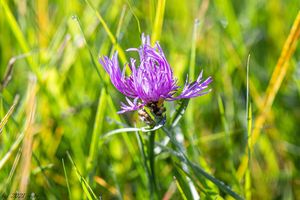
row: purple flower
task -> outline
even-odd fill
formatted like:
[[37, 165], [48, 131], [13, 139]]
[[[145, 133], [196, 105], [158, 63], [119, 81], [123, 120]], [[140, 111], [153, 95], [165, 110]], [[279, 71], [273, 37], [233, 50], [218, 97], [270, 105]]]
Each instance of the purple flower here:
[[[202, 81], [202, 71], [195, 82], [189, 83], [187, 79], [180, 95], [175, 96], [175, 94], [179, 88], [177, 85], [177, 80], [174, 78], [172, 70], [158, 42], [157, 41], [153, 48], [150, 44], [150, 37], [142, 35], [142, 45], [138, 48], [131, 48], [126, 51], [137, 51], [139, 54], [140, 62], [138, 67], [135, 59], [131, 58], [128, 65], [132, 73], [129, 77], [125, 75], [126, 64], [121, 72], [118, 61], [117, 51], [110, 60], [107, 56], [102, 57], [99, 62], [101, 63], [106, 71], [109, 75], [112, 83], [118, 90], [126, 96], [127, 104], [121, 103], [122, 110], [117, 113], [122, 113], [141, 109], [145, 106], [149, 107], [154, 114], [160, 115], [166, 110], [160, 108], [164, 101], [174, 101], [174, 100], [191, 98], [203, 95], [210, 91], [204, 91], [212, 81], [212, 77], [208, 77], [205, 81]], [[128, 98], [134, 99], [132, 101]]]

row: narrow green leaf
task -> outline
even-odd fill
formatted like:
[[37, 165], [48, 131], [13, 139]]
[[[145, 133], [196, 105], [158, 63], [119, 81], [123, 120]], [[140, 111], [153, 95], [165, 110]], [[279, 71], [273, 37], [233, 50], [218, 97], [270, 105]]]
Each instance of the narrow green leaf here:
[[[4, 9], [4, 14], [6, 15], [7, 21], [12, 31], [24, 53], [29, 53], [30, 51], [30, 49], [26, 39], [25, 38], [17, 22], [8, 5], [5, 0], [1, 0], [0, 2], [2, 6]], [[33, 61], [32, 57], [26, 57], [28, 62], [31, 69], [35, 74], [38, 80], [40, 81], [41, 79], [41, 75], [39, 71], [38, 70], [38, 65]]]
[[175, 155], [181, 160], [186, 163], [198, 178], [202, 178], [200, 177], [203, 176], [207, 179], [211, 181], [213, 183], [224, 192], [238, 200], [242, 200], [243, 198], [241, 197], [236, 193], [228, 186], [226, 185], [221, 181], [209, 174], [200, 167], [189, 160], [187, 156], [184, 153], [181, 146], [176, 140], [174, 137], [166, 127], [162, 127], [164, 128], [162, 129], [168, 136], [173, 144], [177, 149], [180, 153], [176, 153]]
[[193, 197], [188, 184], [186, 181], [186, 176], [183, 174], [178, 170], [179, 166], [176, 166], [174, 169], [174, 174], [175, 174], [174, 178], [176, 182], [177, 187], [179, 191], [180, 192], [183, 199], [193, 199]]
[[24, 132], [22, 132], [18, 137], [14, 143], [13, 143], [11, 147], [8, 151], [3, 157], [0, 161], [0, 171], [4, 166], [5, 164], [9, 159], [15, 150], [18, 148], [22, 141], [24, 137]]
[[88, 49], [91, 61], [92, 61], [92, 65], [95, 69], [97, 73], [98, 77], [99, 75], [100, 80], [104, 80], [101, 76], [100, 72], [94, 59], [94, 57], [92, 51], [87, 42], [85, 35], [83, 31], [82, 26], [78, 17], [79, 16], [74, 15], [72, 18], [77, 22], [77, 26], [78, 25], [84, 39], [86, 45]]
[[175, 176], [174, 179], [176, 183], [176, 185], [181, 195], [182, 199], [187, 200], [188, 200], [188, 199], [185, 194], [184, 191], [186, 191], [182, 189], [181, 185]]
[[0, 135], [2, 132], [3, 128], [7, 122], [9, 118], [12, 114], [16, 106], [19, 101], [19, 95], [16, 95], [14, 99], [14, 101], [8, 112], [7, 112], [3, 118], [0, 123]]
[[250, 60], [250, 54], [248, 55], [247, 66], [247, 82], [246, 101], [246, 111], [247, 129], [247, 148], [246, 148], [248, 156], [248, 166], [245, 173], [245, 186], [244, 184], [245, 192], [245, 196], [247, 200], [250, 200], [252, 196], [251, 191], [251, 153], [250, 149], [251, 145], [251, 141], [252, 123], [252, 112], [250, 100], [249, 78]]
[[124, 65], [127, 61], [126, 60], [125, 52], [124, 51], [119, 44], [118, 44], [116, 39], [112, 32], [109, 28], [106, 22], [105, 21], [102, 16], [94, 6], [89, 0], [85, 0], [85, 1], [95, 13], [98, 19], [102, 25], [107, 34], [115, 48], [118, 52], [121, 60]]
[[119, 133], [134, 132], [140, 131], [143, 132], [151, 132], [159, 129], [163, 127], [162, 123], [157, 125], [152, 128], [147, 127], [149, 126], [145, 127], [139, 128], [124, 128], [116, 129], [105, 134], [101, 136], [101, 139], [107, 138], [114, 135]]
[[149, 193], [152, 189], [151, 188], [152, 186], [150, 180], [151, 182], [151, 173], [149, 167], [147, 163], [147, 156], [145, 150], [144, 146], [145, 147], [146, 146], [144, 141], [143, 140], [142, 136], [136, 131], [136, 135], [138, 142], [139, 149], [141, 153], [143, 161], [143, 165], [147, 175], [148, 179], [148, 189]]
[[160, 37], [162, 29], [164, 17], [165, 6], [166, 0], [159, 0], [157, 1], [156, 14], [154, 24], [153, 26], [152, 37], [151, 36], [152, 43], [156, 42]]
[[104, 118], [106, 107], [107, 102], [106, 97], [107, 96], [105, 88], [102, 88], [100, 94], [97, 109], [96, 115], [94, 123], [92, 137], [91, 144], [89, 150], [89, 155], [87, 161], [87, 170], [89, 171], [91, 170], [96, 158], [96, 153], [98, 149], [98, 144], [99, 144], [98, 140], [103, 127], [104, 122]]
[[66, 179], [66, 183], [68, 191], [69, 199], [71, 200], [71, 193], [70, 189], [69, 182], [66, 170], [64, 162], [64, 160], [62, 157], [62, 162], [64, 171], [65, 179]]
[[130, 0], [127, 0], [127, 3], [130, 9], [130, 10], [134, 17], [137, 23], [138, 30], [141, 35], [142, 32], [141, 31], [140, 22], [132, 7]]
[[84, 192], [88, 198], [90, 200], [98, 200], [98, 199], [93, 191], [87, 182], [84, 178], [79, 171], [70, 154], [69, 153], [68, 151], [67, 154], [67, 155], [76, 172], [76, 174], [79, 180], [84, 191]]
[[183, 116], [189, 103], [189, 99], [183, 99], [183, 101], [182, 99], [179, 107], [176, 111], [172, 120], [172, 124], [171, 127], [175, 127]]

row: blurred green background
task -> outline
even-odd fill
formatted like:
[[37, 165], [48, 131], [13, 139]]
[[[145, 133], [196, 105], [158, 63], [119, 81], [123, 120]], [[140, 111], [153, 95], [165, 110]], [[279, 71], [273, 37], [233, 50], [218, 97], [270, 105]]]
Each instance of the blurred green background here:
[[[297, 199], [300, 195], [300, 60], [300, 48], [296, 49], [291, 59], [283, 81], [251, 154], [247, 173], [251, 178], [239, 174], [238, 169], [246, 153], [247, 137], [246, 98], [247, 94], [246, 73], [247, 58], [250, 53], [250, 100], [252, 107], [252, 125], [254, 126], [273, 71], [300, 7], [300, 0], [254, 0], [248, 1], [230, 0], [144, 0], [94, 0], [89, 2], [82, 0], [71, 1], [47, 0], [0, 0], [0, 119], [8, 119], [1, 121], [0, 148], [0, 191], [2, 198], [17, 191], [36, 194], [37, 199], [89, 199], [85, 186], [89, 185], [96, 195], [106, 199], [147, 199], [151, 196], [147, 184], [147, 174], [144, 168], [138, 134], [132, 133], [122, 133], [103, 139], [99, 138], [105, 133], [126, 126], [144, 127], [136, 113], [117, 115], [123, 96], [113, 87], [98, 60], [100, 56], [112, 54], [116, 49], [120, 51], [139, 46], [141, 33], [152, 35], [161, 45], [179, 83], [183, 86], [187, 73], [192, 80], [203, 70], [205, 77], [212, 76], [214, 80], [210, 87], [213, 91], [207, 95], [191, 100], [184, 117], [175, 130], [183, 139], [182, 143], [190, 159], [227, 184], [237, 193], [250, 199]], [[157, 155], [155, 164], [161, 196], [170, 195], [164, 199], [179, 199], [183, 198], [175, 178], [186, 183], [186, 175], [178, 167], [179, 161], [166, 151]], [[198, 180], [193, 180], [199, 195], [205, 199], [231, 199], [227, 194]], [[168, 120], [172, 116], [178, 103], [166, 103]], [[167, 136], [158, 130], [156, 140], [160, 144]], [[68, 151], [81, 175], [77, 176], [75, 167], [67, 155]], [[137, 55], [125, 52], [126, 60]], [[141, 137], [146, 141], [146, 133], [140, 133]], [[15, 109], [9, 111], [15, 99]], [[84, 177], [87, 184], [81, 182]], [[19, 100], [15, 98], [18, 93]]]

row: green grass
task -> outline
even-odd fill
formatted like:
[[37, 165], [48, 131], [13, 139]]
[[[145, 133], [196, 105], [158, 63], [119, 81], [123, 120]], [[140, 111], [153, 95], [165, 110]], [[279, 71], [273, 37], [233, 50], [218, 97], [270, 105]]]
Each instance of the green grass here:
[[[33, 192], [38, 199], [98, 199], [160, 199], [222, 199], [296, 199], [300, 194], [300, 136], [300, 92], [299, 63], [300, 53], [298, 41], [300, 32], [299, 0], [281, 0], [271, 1], [263, 0], [243, 1], [199, 0], [191, 1], [151, 0], [147, 1], [129, 0], [102, 1], [98, 0], [81, 0], [69, 2], [56, 0], [22, 1], [0, 0], [0, 199], [24, 193], [28, 199]], [[207, 95], [193, 99], [165, 104], [167, 111], [167, 121], [165, 126], [148, 127], [140, 121], [136, 112], [120, 115], [116, 114], [124, 98], [113, 86], [98, 60], [101, 55], [112, 55], [117, 49], [121, 63], [126, 63], [130, 57], [137, 57], [135, 53], [125, 52], [127, 48], [139, 46], [141, 32], [152, 36], [152, 42], [159, 41], [180, 85], [184, 84], [187, 73], [192, 80], [203, 70], [204, 77], [212, 76], [214, 80], [210, 87], [212, 91]]]

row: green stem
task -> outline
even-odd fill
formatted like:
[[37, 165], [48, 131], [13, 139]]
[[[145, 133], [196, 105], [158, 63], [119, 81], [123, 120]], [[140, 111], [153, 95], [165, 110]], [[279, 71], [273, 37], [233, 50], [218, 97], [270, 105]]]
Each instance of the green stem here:
[[143, 139], [140, 133], [136, 132], [138, 140], [139, 148], [140, 148], [143, 159], [143, 163], [147, 174], [148, 180], [148, 188], [150, 192], [150, 194], [152, 193], [153, 189], [152, 190], [151, 179], [151, 173], [147, 162], [148, 160], [148, 155], [146, 155], [145, 147], [144, 143], [145, 144]]
[[150, 177], [151, 193], [151, 197], [153, 200], [153, 193], [155, 193], [157, 198], [160, 199], [159, 196], [159, 191], [156, 180], [155, 169], [155, 154], [154, 150], [155, 146], [155, 131], [152, 131], [149, 136], [149, 143], [148, 152], [149, 158], [148, 156], [149, 162], [149, 164], [151, 173]]

